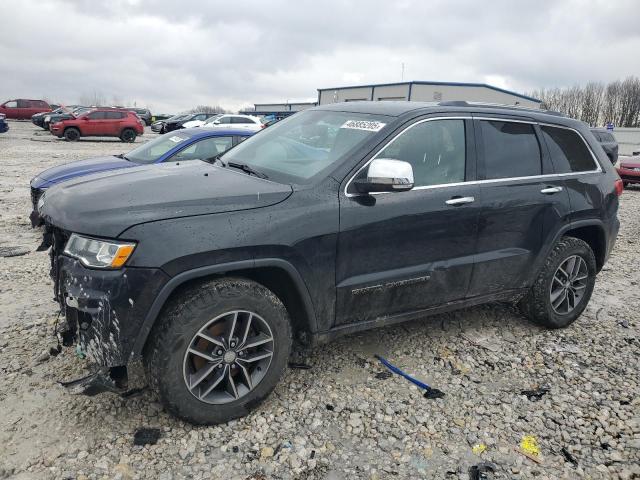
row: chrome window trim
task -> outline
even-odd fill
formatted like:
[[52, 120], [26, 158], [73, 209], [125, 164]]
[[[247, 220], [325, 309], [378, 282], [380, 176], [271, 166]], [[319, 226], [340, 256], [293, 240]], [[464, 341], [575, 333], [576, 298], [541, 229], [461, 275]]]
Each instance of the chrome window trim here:
[[397, 138], [408, 130], [421, 123], [437, 120], [485, 120], [524, 123], [528, 124], [566, 129], [575, 132], [581, 139], [589, 151], [596, 166], [595, 170], [576, 172], [545, 174], [532, 176], [514, 177], [468, 181], [434, 185], [420, 186], [414, 188], [404, 193], [409, 193], [415, 191], [440, 188], [455, 187], [465, 185], [476, 185], [488, 183], [498, 183], [514, 181], [561, 178], [566, 177], [599, 173], [603, 172], [600, 164], [588, 143], [580, 132], [574, 128], [567, 126], [529, 120], [505, 119], [498, 117], [479, 117], [468, 115], [470, 116], [445, 116], [433, 117], [421, 120], [410, 125], [397, 134], [374, 154], [366, 163], [355, 172], [347, 182], [344, 188], [344, 195], [349, 198], [373, 195], [381, 195], [399, 192], [372, 192], [368, 194], [350, 193], [347, 191], [354, 178], [376, 158], [385, 148], [393, 143]]
[[572, 131], [578, 135], [581, 139], [587, 148], [591, 155], [592, 159], [596, 165], [596, 169], [591, 171], [579, 172], [571, 172], [572, 174], [577, 173], [600, 173], [603, 171], [601, 165], [590, 146], [582, 134], [577, 130], [571, 127], [564, 126], [547, 123], [539, 123], [540, 127], [546, 126], [548, 127], [559, 128]]
[[[420, 120], [406, 127], [398, 133], [375, 153], [367, 162], [354, 173], [345, 185], [344, 192], [347, 197], [351, 197], [366, 196], [372, 194], [378, 194], [395, 193], [393, 192], [373, 192], [369, 194], [353, 194], [346, 192], [356, 176], [374, 160], [378, 157], [382, 151], [392, 144], [396, 139], [415, 126], [427, 122], [437, 120], [472, 120], [473, 118], [469, 115], [462, 116], [457, 115], [455, 116], [444, 116], [432, 117]], [[427, 186], [423, 187], [414, 187], [411, 191], [432, 186]], [[453, 185], [451, 184], [442, 184], [445, 185]], [[466, 141], [466, 135], [465, 137], [465, 143]]]

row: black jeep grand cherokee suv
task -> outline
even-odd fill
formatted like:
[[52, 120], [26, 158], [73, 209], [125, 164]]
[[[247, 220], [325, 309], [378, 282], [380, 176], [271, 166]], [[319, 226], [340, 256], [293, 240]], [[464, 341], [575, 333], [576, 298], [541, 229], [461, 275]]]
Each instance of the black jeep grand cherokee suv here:
[[404, 102], [359, 102], [324, 106], [297, 113], [252, 137], [217, 159], [140, 167], [71, 180], [47, 191], [39, 209], [47, 223], [44, 246], [50, 245], [56, 297], [66, 315], [65, 342], [76, 342], [102, 369], [121, 380], [125, 364], [140, 357], [166, 409], [194, 423], [219, 423], [248, 413], [270, 393], [285, 370], [293, 337], [308, 341], [328, 341], [338, 335], [413, 319], [434, 313], [497, 300], [518, 302], [526, 317], [549, 328], [566, 327], [582, 313], [591, 296], [596, 277], [614, 245], [619, 224], [616, 216], [622, 183], [586, 125], [558, 115], [524, 109]]

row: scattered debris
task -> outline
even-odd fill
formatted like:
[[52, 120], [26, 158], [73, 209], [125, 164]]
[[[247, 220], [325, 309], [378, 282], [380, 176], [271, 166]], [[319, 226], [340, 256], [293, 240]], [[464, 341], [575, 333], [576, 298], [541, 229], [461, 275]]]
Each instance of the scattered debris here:
[[392, 364], [381, 356], [376, 354], [375, 357], [387, 368], [392, 372], [397, 374], [403, 377], [415, 385], [425, 390], [424, 398], [431, 399], [441, 398], [445, 395], [441, 390], [435, 389], [431, 387], [427, 384], [411, 376]]
[[494, 353], [501, 351], [502, 347], [495, 343], [495, 338], [490, 338], [486, 332], [468, 332], [462, 333], [462, 337], [471, 343], [475, 345], [490, 351]]
[[80, 345], [77, 345], [75, 350], [75, 354], [79, 359], [83, 359], [86, 358], [86, 353], [81, 349]]
[[289, 362], [288, 367], [292, 369], [295, 369], [308, 370], [312, 368], [313, 367], [309, 365], [304, 363]]
[[26, 247], [14, 246], [0, 246], [0, 257], [10, 257], [21, 256], [26, 254], [30, 252], [30, 249]]
[[56, 356], [61, 353], [62, 350], [62, 346], [59, 344], [55, 346], [51, 346], [49, 349], [49, 352], [50, 356]]
[[534, 402], [538, 401], [545, 395], [550, 391], [550, 389], [546, 387], [539, 387], [539, 388], [532, 390], [525, 390], [521, 391], [521, 395], [522, 395], [526, 396], [529, 400]]
[[562, 455], [563, 455], [567, 462], [568, 462], [577, 467], [578, 463], [574, 456], [565, 448], [567, 447], [562, 447], [561, 450]]
[[326, 409], [329, 411], [334, 411], [334, 406], [330, 404], [326, 404]]
[[489, 474], [495, 472], [497, 468], [496, 465], [490, 462], [482, 462], [469, 468], [469, 480], [488, 480], [491, 478]]
[[630, 328], [630, 325], [628, 320], [626, 319], [623, 320], [618, 322], [618, 326], [619, 325], [624, 328]]
[[147, 386], [143, 386], [145, 387], [134, 388], [126, 391], [121, 394], [121, 398], [129, 398], [137, 396], [141, 394], [146, 391], [149, 387]]
[[540, 449], [536, 437], [531, 435], [527, 435], [522, 438], [519, 449], [517, 446], [515, 450], [528, 458], [541, 465], [542, 461], [540, 457]]
[[439, 390], [434, 388], [430, 388], [430, 389], [426, 391], [423, 395], [424, 398], [429, 399], [437, 399], [445, 397], [445, 393]]
[[389, 371], [382, 371], [377, 373], [376, 372], [375, 378], [383, 380], [392, 377], [393, 374]]
[[156, 428], [139, 428], [134, 434], [134, 438], [133, 443], [140, 446], [147, 445], [155, 445], [160, 437], [161, 433], [160, 429]]
[[478, 455], [478, 456], [485, 452], [487, 448], [487, 446], [483, 443], [478, 443], [480, 444], [475, 444], [472, 448], [472, 450], [473, 454]]

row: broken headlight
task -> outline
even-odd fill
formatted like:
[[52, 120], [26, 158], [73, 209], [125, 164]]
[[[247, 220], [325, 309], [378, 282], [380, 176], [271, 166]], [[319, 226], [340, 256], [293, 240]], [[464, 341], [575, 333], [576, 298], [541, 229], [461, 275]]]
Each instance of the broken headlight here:
[[113, 240], [106, 241], [82, 236], [74, 233], [68, 240], [64, 250], [64, 253], [79, 260], [84, 265], [88, 267], [99, 268], [119, 268], [123, 266], [132, 253], [136, 245], [130, 242], [121, 242]]

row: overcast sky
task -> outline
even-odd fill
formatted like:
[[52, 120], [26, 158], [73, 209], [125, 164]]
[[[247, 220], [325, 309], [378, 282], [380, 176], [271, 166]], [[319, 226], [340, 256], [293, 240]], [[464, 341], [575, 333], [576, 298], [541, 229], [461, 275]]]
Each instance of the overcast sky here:
[[12, 98], [46, 98], [71, 104], [96, 93], [109, 101], [149, 107], [156, 112], [176, 112], [204, 104], [236, 109], [256, 103], [317, 99], [317, 88], [400, 81], [404, 61], [404, 79], [487, 83], [525, 93], [540, 87], [566, 86], [593, 80], [607, 81], [640, 74], [640, 4], [639, 0], [573, 1], [443, 1], [399, 0], [368, 1], [244, 0], [239, 1], [135, 0], [0, 0], [0, 101]]

